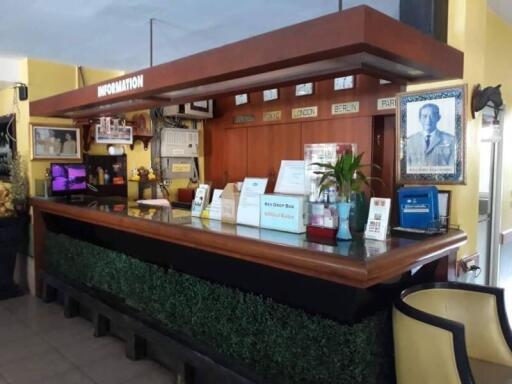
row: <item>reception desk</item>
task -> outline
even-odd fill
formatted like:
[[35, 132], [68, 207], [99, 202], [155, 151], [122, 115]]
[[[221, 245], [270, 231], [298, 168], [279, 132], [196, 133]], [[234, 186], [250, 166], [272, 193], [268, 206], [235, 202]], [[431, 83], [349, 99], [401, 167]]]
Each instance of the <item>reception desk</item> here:
[[[92, 304], [97, 334], [105, 334], [106, 317], [122, 322], [120, 337], [131, 341], [141, 339], [125, 332], [127, 327], [158, 344], [168, 336], [166, 349], [147, 347], [153, 358], [164, 363], [170, 347], [177, 359], [194, 366], [198, 383], [272, 383], [291, 382], [308, 374], [308, 382], [341, 382], [370, 383], [383, 376], [392, 378], [392, 349], [389, 310], [391, 302], [402, 289], [416, 283], [452, 279], [456, 251], [467, 239], [461, 230], [420, 240], [394, 236], [384, 242], [366, 240], [356, 235], [353, 240], [332, 245], [309, 242], [305, 236], [190, 217], [188, 212], [169, 208], [140, 206], [125, 200], [106, 199], [78, 201], [33, 198], [35, 262], [38, 279], [38, 293], [48, 300], [48, 285], [62, 289], [74, 299], [63, 299], [68, 313], [75, 313], [74, 300]], [[130, 320], [133, 309], [135, 318], [149, 319], [162, 333], [157, 335], [152, 331], [142, 331], [139, 320]], [[316, 371], [306, 368], [314, 365], [325, 367]], [[137, 356], [136, 350], [131, 350], [130, 355]]]
[[111, 199], [78, 201], [33, 198], [35, 251], [36, 269], [44, 269], [44, 255], [42, 249], [45, 227], [43, 214], [53, 215], [166, 242], [172, 243], [311, 277], [359, 288], [367, 288], [386, 281], [403, 273], [437, 260], [443, 260], [437, 271], [439, 279], [454, 279], [454, 254], [466, 240], [465, 232], [452, 230], [443, 235], [428, 237], [420, 240], [400, 237], [392, 237], [386, 241], [365, 240], [356, 235], [353, 241], [339, 241], [336, 246], [310, 242], [302, 235], [224, 223], [218, 221], [191, 217], [186, 211], [161, 207], [138, 206], [137, 203]]
[[194, 275], [272, 297], [280, 301], [308, 308], [308, 304], [303, 302], [288, 291], [295, 288], [309, 286], [311, 307], [316, 313], [314, 292], [318, 289], [318, 295], [333, 297], [331, 291], [361, 292], [397, 280], [422, 266], [427, 272], [422, 280], [454, 280], [455, 260], [457, 250], [466, 240], [465, 232], [452, 230], [443, 235], [429, 237], [420, 240], [393, 236], [385, 242], [364, 239], [356, 235], [352, 241], [340, 241], [335, 246], [311, 242], [302, 235], [224, 223], [217, 221], [190, 217], [187, 211], [158, 207], [138, 206], [137, 203], [110, 199], [88, 199], [84, 201], [33, 198], [35, 263], [37, 273], [45, 269], [44, 244], [45, 232], [50, 225], [57, 232], [67, 232], [71, 236], [94, 242], [107, 248], [119, 250], [159, 265], [171, 267]]

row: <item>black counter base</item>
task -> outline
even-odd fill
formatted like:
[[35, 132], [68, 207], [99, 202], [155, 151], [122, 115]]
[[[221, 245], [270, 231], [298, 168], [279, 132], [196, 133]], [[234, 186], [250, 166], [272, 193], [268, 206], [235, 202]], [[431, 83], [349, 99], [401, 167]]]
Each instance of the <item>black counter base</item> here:
[[27, 229], [28, 217], [24, 215], [0, 219], [0, 300], [3, 300], [20, 296], [25, 293], [14, 281], [13, 276], [16, 264], [16, 259], [18, 251], [26, 241], [27, 237]]
[[80, 315], [94, 322], [94, 336], [99, 337], [111, 334], [125, 341], [126, 345], [126, 357], [132, 360], [139, 360], [147, 357], [156, 361], [177, 374], [177, 382], [187, 384], [217, 384], [221, 383], [232, 384], [270, 384], [267, 380], [263, 381], [240, 367], [232, 367], [213, 351], [207, 351], [204, 346], [195, 345], [183, 335], [173, 334], [143, 314], [119, 302], [114, 303], [105, 293], [96, 291], [79, 283], [71, 282], [44, 272], [40, 275], [43, 283], [42, 299], [46, 302], [51, 302], [58, 299], [64, 305], [64, 315], [69, 318]]

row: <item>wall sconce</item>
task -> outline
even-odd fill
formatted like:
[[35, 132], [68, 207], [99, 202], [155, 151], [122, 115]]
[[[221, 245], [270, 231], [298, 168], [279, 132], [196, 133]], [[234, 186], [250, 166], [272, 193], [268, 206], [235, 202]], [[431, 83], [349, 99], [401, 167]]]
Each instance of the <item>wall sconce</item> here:
[[124, 155], [125, 151], [125, 150], [124, 146], [120, 145], [109, 145], [107, 148], [109, 155], [114, 156], [120, 156]]

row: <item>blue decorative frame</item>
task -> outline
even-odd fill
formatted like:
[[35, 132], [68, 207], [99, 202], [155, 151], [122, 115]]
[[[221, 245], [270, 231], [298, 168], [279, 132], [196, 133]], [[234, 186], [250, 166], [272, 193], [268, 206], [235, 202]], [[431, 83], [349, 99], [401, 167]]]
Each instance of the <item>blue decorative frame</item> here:
[[[415, 92], [402, 93], [397, 95], [397, 125], [396, 140], [397, 184], [466, 184], [466, 140], [465, 136], [466, 128], [466, 84], [454, 87]], [[455, 173], [451, 174], [435, 173], [422, 173], [408, 174], [406, 165], [407, 157], [407, 107], [408, 103], [422, 101], [430, 101], [434, 104], [436, 100], [446, 99], [449, 98], [455, 98], [455, 125], [454, 129], [455, 143]]]

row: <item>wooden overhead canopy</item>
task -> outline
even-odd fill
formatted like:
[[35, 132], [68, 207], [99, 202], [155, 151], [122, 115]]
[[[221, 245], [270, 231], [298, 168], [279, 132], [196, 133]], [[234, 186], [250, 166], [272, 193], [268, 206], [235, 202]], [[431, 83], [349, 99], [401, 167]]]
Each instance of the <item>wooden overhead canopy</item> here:
[[[31, 116], [80, 117], [91, 117], [198, 100], [236, 93], [323, 79], [341, 75], [363, 73], [401, 83], [417, 82], [463, 78], [463, 53], [369, 7], [360, 6], [307, 21], [132, 73], [100, 83], [29, 103]], [[138, 77], [139, 83], [132, 84], [131, 79]]]

